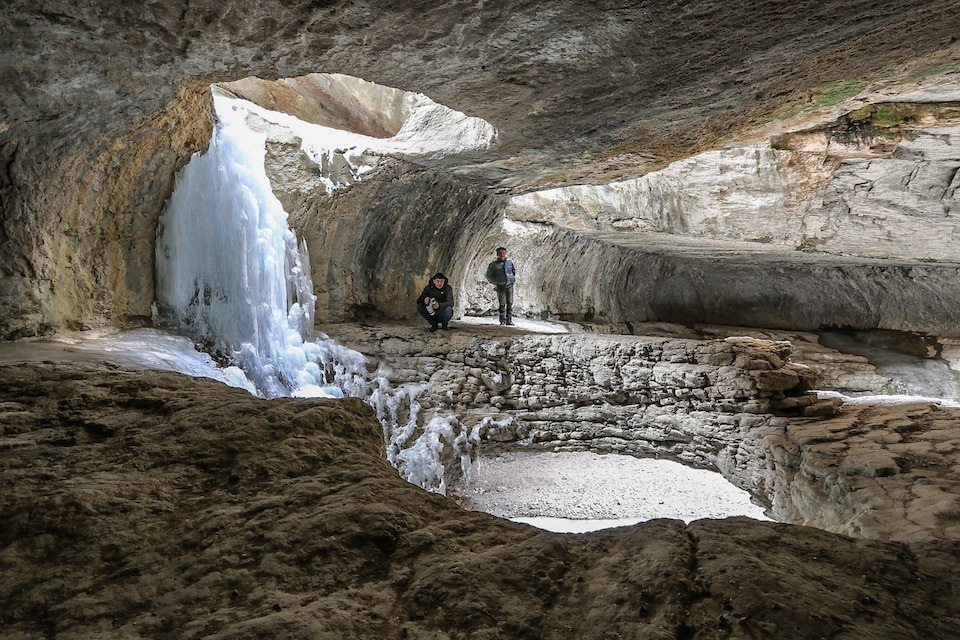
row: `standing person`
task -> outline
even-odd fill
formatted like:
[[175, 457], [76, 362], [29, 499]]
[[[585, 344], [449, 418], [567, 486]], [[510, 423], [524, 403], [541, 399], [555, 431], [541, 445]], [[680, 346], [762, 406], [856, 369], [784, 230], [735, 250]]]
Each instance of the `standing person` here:
[[447, 331], [449, 322], [453, 314], [454, 299], [452, 286], [448, 284], [446, 276], [442, 272], [437, 272], [432, 277], [417, 299], [417, 310], [430, 324], [430, 331], [434, 332], [441, 328]]
[[488, 281], [496, 287], [499, 306], [499, 321], [501, 325], [514, 325], [512, 317], [513, 294], [514, 296], [513, 286], [516, 280], [516, 272], [514, 262], [507, 258], [507, 249], [499, 246], [496, 250], [496, 259], [488, 265], [485, 276]]

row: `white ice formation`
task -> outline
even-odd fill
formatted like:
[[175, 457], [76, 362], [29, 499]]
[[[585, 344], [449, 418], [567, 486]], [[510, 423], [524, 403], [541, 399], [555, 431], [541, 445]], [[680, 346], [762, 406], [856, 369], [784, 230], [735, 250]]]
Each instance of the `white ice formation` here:
[[[274, 194], [264, 168], [266, 134], [247, 124], [250, 115], [287, 127], [303, 140], [303, 148], [319, 164], [335, 150], [349, 161], [355, 180], [370, 169], [359, 162], [373, 154], [395, 152], [429, 155], [453, 152], [465, 146], [490, 144], [494, 136], [488, 124], [438, 106], [422, 96], [413, 96], [407, 122], [395, 138], [380, 140], [310, 124], [215, 92], [214, 101], [217, 123], [207, 152], [196, 154], [178, 176], [175, 189], [159, 222], [157, 248], [157, 302], [154, 320], [189, 335], [227, 365], [241, 368], [262, 396], [360, 397], [374, 407], [383, 426], [388, 458], [408, 480], [431, 491], [445, 492], [445, 471], [441, 454], [448, 447], [460, 458], [464, 472], [469, 474], [471, 453], [478, 441], [476, 429], [467, 434], [455, 417], [437, 415], [421, 416], [417, 396], [423, 390], [414, 386], [390, 387], [381, 371], [369, 371], [366, 358], [323, 335], [313, 336], [314, 295], [305, 243], [299, 244], [288, 224], [286, 212]], [[338, 187], [332, 180], [327, 189]]]

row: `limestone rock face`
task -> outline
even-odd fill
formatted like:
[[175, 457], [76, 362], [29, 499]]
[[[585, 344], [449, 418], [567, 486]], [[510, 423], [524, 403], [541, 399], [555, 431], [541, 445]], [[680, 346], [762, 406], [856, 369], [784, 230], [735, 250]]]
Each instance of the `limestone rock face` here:
[[[470, 186], [421, 169], [386, 169], [354, 179], [337, 166], [336, 154], [319, 164], [303, 155], [296, 140], [283, 142], [281, 135], [270, 146], [266, 167], [279, 198], [291, 212], [292, 223], [310, 246], [321, 321], [347, 320], [351, 315], [408, 318], [414, 315], [412, 300], [432, 272], [445, 271], [458, 293], [458, 310], [481, 315], [495, 305], [491, 289], [482, 276], [496, 246], [507, 245], [520, 273], [516, 304], [518, 315], [629, 325], [646, 322], [709, 323], [813, 330], [827, 326], [923, 331], [946, 336], [955, 335], [960, 319], [950, 301], [960, 296], [957, 262], [937, 263], [953, 255], [932, 237], [952, 234], [952, 193], [947, 186], [924, 188], [916, 209], [877, 224], [869, 234], [852, 222], [846, 226], [822, 204], [845, 183], [845, 169], [855, 161], [762, 147], [707, 153], [636, 180], [605, 186], [568, 188], [515, 197], [501, 213], [502, 200]], [[885, 186], [871, 186], [860, 207], [866, 212], [878, 202], [909, 199], [909, 181], [887, 180]], [[943, 149], [938, 158], [910, 163], [914, 170], [951, 177], [959, 164]], [[364, 230], [391, 237], [389, 246], [362, 237]], [[325, 183], [348, 184], [343, 192], [328, 193]], [[931, 219], [943, 221], [940, 226], [926, 224]]]
[[[554, 224], [575, 230], [659, 232], [695, 238], [757, 242], [788, 250], [867, 257], [959, 262], [960, 252], [942, 239], [956, 233], [951, 213], [956, 210], [957, 170], [960, 166], [960, 108], [954, 103], [883, 104], [848, 114], [829, 125], [776, 137], [770, 142], [706, 152], [635, 179], [604, 185], [581, 185], [536, 192], [512, 198], [505, 215], [515, 220]], [[937, 94], [942, 98], [960, 99], [960, 83]]]
[[[838, 392], [852, 396], [893, 395], [921, 396], [955, 401], [960, 399], [960, 378], [953, 353], [955, 340], [888, 331], [851, 332], [847, 331], [825, 331], [816, 333], [749, 329], [740, 327], [700, 326], [687, 332], [686, 337], [702, 339], [747, 336], [762, 340], [787, 341], [791, 346], [790, 361], [806, 366], [816, 376], [818, 389]], [[647, 325], [637, 325], [637, 334], [646, 335]]]
[[186, 86], [151, 113], [119, 121], [109, 133], [87, 120], [104, 114], [83, 114], [76, 120], [54, 120], [14, 138], [17, 128], [1, 130], [6, 170], [0, 189], [3, 213], [0, 217], [0, 236], [3, 240], [0, 279], [0, 334], [8, 338], [44, 334], [56, 329], [79, 329], [106, 324], [139, 324], [149, 320], [151, 304], [154, 300], [153, 275], [156, 226], [163, 204], [173, 189], [175, 173], [195, 150], [206, 146], [210, 133], [210, 104], [207, 90]]
[[429, 385], [418, 401], [423, 412], [453, 418], [466, 434], [476, 428], [483, 452], [517, 448], [552, 451], [587, 451], [664, 458], [721, 472], [731, 483], [751, 493], [775, 519], [869, 539], [918, 540], [933, 538], [957, 539], [960, 530], [955, 511], [960, 508], [960, 479], [953, 461], [960, 451], [960, 411], [925, 402], [890, 407], [840, 403], [807, 391], [818, 383], [809, 368], [790, 362], [790, 345], [745, 337], [706, 341], [583, 334], [530, 335], [464, 325], [425, 340], [424, 331], [400, 327], [366, 328], [338, 324], [324, 329], [349, 345], [387, 364], [392, 384]]
[[[842, 101], [884, 86], [899, 86], [955, 69], [960, 19], [951, 0], [909, 4], [886, 0], [865, 11], [859, 2], [793, 4], [789, 12], [738, 1], [722, 8], [708, 0], [683, 5], [587, 5], [566, 1], [545, 10], [541, 3], [401, 3], [374, 9], [349, 2], [178, 2], [121, 9], [102, 0], [85, 4], [13, 0], [0, 19], [6, 38], [0, 60], [5, 90], [0, 98], [0, 228], [1, 232], [0, 335], [8, 338], [51, 332], [62, 328], [141, 322], [150, 315], [154, 226], [177, 169], [208, 142], [210, 123], [206, 86], [255, 76], [269, 81], [320, 72], [347, 74], [397, 89], [422, 92], [443, 105], [482, 118], [498, 131], [497, 144], [486, 151], [424, 161], [433, 169], [448, 171], [473, 184], [519, 193], [545, 187], [632, 177], [739, 138], [755, 139], [783, 131], [769, 122], [790, 109], [816, 121]], [[358, 103], [332, 116], [373, 133], [390, 131], [390, 116], [370, 120]], [[266, 99], [286, 101], [296, 83], [250, 91]], [[589, 314], [589, 300], [571, 310], [554, 305], [558, 313]], [[314, 106], [332, 93], [313, 93]]]
[[[960, 231], [954, 218], [960, 151], [955, 124], [960, 115], [955, 106], [921, 103], [886, 105], [849, 114], [827, 127], [779, 137], [775, 142], [703, 153], [637, 179], [610, 184], [567, 187], [512, 197], [504, 216], [515, 224], [503, 242], [527, 253], [529, 281], [543, 282], [559, 271], [591, 272], [584, 299], [544, 299], [542, 292], [520, 294], [529, 313], [551, 312], [574, 320], [605, 312], [600, 322], [690, 321], [812, 330], [828, 325], [954, 333], [957, 319], [939, 300], [954, 300], [960, 255], [949, 240]], [[532, 225], [558, 229], [559, 238], [574, 232], [578, 245], [556, 239], [550, 249], [563, 255], [553, 257], [540, 249], [550, 231], [541, 230], [535, 243], [526, 241]], [[960, 98], [960, 86], [947, 93]], [[578, 264], [568, 264], [571, 249]], [[828, 297], [817, 295], [818, 288], [830, 292]], [[581, 249], [595, 242], [600, 248]]]
[[[463, 282], [475, 276], [461, 257], [476, 254], [496, 222], [501, 198], [452, 179], [448, 175], [401, 161], [382, 162], [375, 176], [346, 190], [328, 194], [318, 186], [298, 192], [283, 187], [284, 177], [273, 183], [288, 210], [292, 227], [306, 242], [310, 253], [314, 291], [317, 296], [317, 321], [322, 323], [371, 318], [410, 318], [416, 315], [416, 297], [434, 273], [443, 271], [458, 291], [463, 291]], [[284, 172], [281, 165], [268, 164], [270, 175], [298, 175], [295, 170]], [[455, 211], [467, 212], [461, 217], [450, 216]], [[299, 154], [298, 148], [290, 147], [287, 152]]]

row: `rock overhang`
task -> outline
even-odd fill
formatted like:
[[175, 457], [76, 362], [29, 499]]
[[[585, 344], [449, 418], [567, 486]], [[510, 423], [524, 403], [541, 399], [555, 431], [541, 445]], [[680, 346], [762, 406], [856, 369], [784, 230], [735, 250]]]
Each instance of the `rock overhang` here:
[[[786, 107], [850, 97], [849, 81], [864, 89], [873, 73], [888, 83], [949, 63], [955, 30], [949, 2], [927, 4], [919, 12], [889, 1], [868, 14], [810, 2], [787, 13], [759, 11], [747, 2], [720, 6], [705, 0], [676, 11], [666, 6], [641, 7], [553, 5], [548, 12], [534, 3], [421, 11], [416, 2], [372, 10], [341, 1], [319, 7], [261, 2], [243, 5], [193, 5], [181, 7], [106, 10], [106, 5], [50, 7], [41, 13], [22, 0], [11, 5], [5, 30], [15, 38], [4, 54], [12, 81], [3, 106], [10, 127], [68, 117], [74, 105], [93, 120], [149, 112], [171, 97], [178, 82], [230, 81], [253, 75], [271, 80], [317, 72], [344, 73], [408, 91], [421, 91], [442, 104], [485, 119], [503, 133], [501, 149], [471, 170], [479, 175], [507, 169], [519, 189], [537, 183], [523, 180], [523, 167], [558, 159], [568, 168], [552, 167], [568, 181], [578, 172], [606, 181], [628, 170], [630, 157], [639, 158], [641, 170], [701, 151]], [[98, 104], [129, 104], [129, 113], [97, 108]], [[912, 57], [902, 58], [903, 42], [911, 42]]]
[[[210, 138], [205, 86], [253, 75], [275, 79], [319, 71], [335, 71], [427, 94], [444, 104], [487, 119], [502, 131], [502, 145], [488, 155], [441, 161], [433, 166], [487, 190], [491, 185], [510, 193], [569, 183], [631, 177], [734, 138], [782, 107], [820, 98], [810, 87], [825, 86], [850, 91], [845, 79], [902, 64], [932, 69], [956, 52], [957, 16], [952, 3], [791, 4], [790, 12], [748, 4], [686, 3], [682, 13], [655, 5], [611, 11], [597, 28], [578, 28], [577, 22], [607, 8], [570, 3], [531, 21], [543, 4], [512, 5], [513, 14], [487, 2], [482, 14], [472, 6], [393, 6], [375, 14], [350, 3], [281, 5], [277, 3], [143, 6], [47, 4], [43, 13], [20, 1], [4, 14], [16, 43], [1, 54], [11, 90], [1, 98], [3, 248], [18, 247], [2, 264], [4, 287], [16, 290], [3, 300], [4, 322], [22, 320], [15, 331], [55, 330], [67, 324], [149, 314], [151, 268], [130, 258], [152, 250], [152, 230], [177, 168]], [[746, 538], [765, 545], [763, 553], [741, 556], [746, 565], [765, 564], [770, 583], [782, 584], [776, 549], [799, 550], [785, 561], [803, 575], [820, 564], [808, 556], [857, 558], [828, 576], [829, 588], [845, 594], [837, 628], [867, 624], [871, 611], [850, 612], [845, 602], [902, 604], [903, 590], [924, 589], [932, 603], [949, 591], [954, 550], [947, 545], [867, 545], [809, 530], [726, 522], [683, 527], [665, 523], [613, 535], [623, 563], [649, 560], [649, 546], [676, 545], [678, 582], [655, 582], [648, 593], [680, 593], [714, 613], [703, 628], [734, 622], [772, 633], [779, 623], [822, 633], [821, 610], [803, 598], [823, 590], [821, 579], [780, 589], [768, 612], [769, 591], [746, 600], [734, 580], [752, 583], [755, 576], [725, 565], [716, 571], [714, 588], [730, 597], [710, 604], [699, 589], [684, 591], [692, 580], [709, 580], [711, 557], [731, 558]], [[344, 501], [348, 516], [332, 519], [324, 529], [306, 525], [296, 543], [323, 558], [332, 549], [357, 567], [398, 549], [443, 576], [399, 568], [384, 585], [385, 594], [409, 585], [398, 607], [418, 620], [403, 629], [451, 628], [464, 622], [445, 618], [435, 586], [466, 592], [460, 569], [463, 557], [509, 558], [523, 564], [535, 548], [516, 527], [496, 527], [516, 548], [473, 546], [487, 520], [474, 516], [450, 516], [452, 524], [406, 525], [413, 517], [436, 520], [436, 504], [418, 496], [388, 518], [379, 495], [352, 495]], [[540, 536], [548, 585], [536, 563], [529, 565], [529, 584], [546, 584], [548, 596], [563, 588], [552, 572], [571, 558], [563, 554], [592, 546]], [[152, 623], [137, 600], [137, 614], [112, 609], [103, 617], [170, 627], [187, 621], [169, 606]], [[915, 618], [927, 637], [942, 635], [957, 609], [943, 604], [944, 617], [930, 616], [933, 605], [920, 604]], [[699, 608], [678, 603], [663, 629], [689, 635]], [[881, 469], [875, 484], [884, 485], [901, 462], [891, 456], [881, 461], [851, 460], [847, 470]], [[193, 508], [185, 546], [202, 547], [211, 522]], [[631, 45], [611, 65], [592, 42], [609, 35]], [[702, 38], [718, 54], [697, 56], [688, 49], [712, 28], [731, 34], [726, 42]], [[438, 539], [458, 547], [453, 557], [423, 557], [423, 546]], [[131, 153], [131, 142], [152, 131], [166, 132], [148, 145], [150, 162]], [[900, 621], [884, 617], [875, 623], [885, 633], [910, 637]], [[637, 591], [638, 626], [659, 607]], [[249, 542], [247, 521], [222, 556], [229, 564], [236, 548]], [[313, 588], [343, 603], [324, 581], [340, 578], [318, 570]], [[915, 449], [903, 457], [903, 468], [936, 462]], [[532, 608], [554, 620], [558, 607], [534, 599]], [[539, 623], [498, 608], [512, 626]], [[904, 415], [894, 432], [922, 423], [916, 415]], [[381, 465], [378, 475], [393, 496], [399, 491]], [[85, 273], [82, 264], [99, 264], [105, 256], [114, 266]], [[154, 559], [134, 562], [146, 576], [157, 569]], [[298, 478], [293, 457], [281, 462], [283, 472]], [[751, 16], [764, 20], [764, 33], [750, 33]], [[184, 567], [165, 566], [175, 585]], [[351, 478], [369, 483], [369, 465]], [[316, 495], [318, 487], [307, 483], [298, 496]], [[253, 540], [257, 560], [273, 561]], [[482, 586], [491, 604], [503, 593]], [[599, 574], [588, 567], [582, 575], [590, 585]], [[796, 433], [797, 442], [819, 437], [817, 433]], [[330, 472], [330, 487], [349, 475]], [[83, 628], [95, 611], [81, 621], [60, 621]], [[663, 301], [683, 310], [688, 300]], [[43, 54], [50, 46], [71, 56]], [[860, 587], [864, 575], [879, 588]], [[174, 543], [171, 556], [179, 556], [185, 547]], [[903, 61], [907, 45], [918, 57]], [[65, 440], [46, 445], [60, 452]], [[152, 175], [161, 183], [144, 190]], [[335, 542], [346, 529], [351, 541]], [[171, 132], [186, 123], [190, 133]], [[260, 574], [268, 585], [277, 575]], [[125, 256], [117, 243], [130, 243]]]
[[[152, 10], [97, 13], [90, 7], [10, 14], [11, 31], [22, 40], [3, 54], [18, 75], [3, 103], [8, 160], [3, 189], [10, 259], [5, 261], [5, 336], [29, 335], [70, 327], [144, 322], [151, 312], [153, 227], [179, 168], [208, 133], [207, 82], [230, 83], [270, 106], [285, 102], [289, 111], [325, 111], [329, 121], [375, 136], [397, 135], [410, 113], [408, 93], [368, 82], [424, 92], [447, 105], [484, 118], [498, 131], [495, 143], [465, 151], [417, 158], [414, 165], [387, 175], [436, 209], [425, 222], [461, 238], [431, 260], [465, 264], [449, 268], [466, 296], [465, 311], [478, 312], [487, 304], [482, 283], [469, 275], [482, 267], [488, 245], [512, 242], [532, 284], [518, 304], [531, 315], [625, 325], [662, 321], [740, 324], [810, 330], [823, 326], [875, 327], [950, 335], [960, 325], [950, 307], [959, 257], [939, 240], [952, 234], [949, 215], [934, 216], [929, 195], [939, 184], [949, 196], [951, 155], [932, 144], [957, 117], [949, 82], [960, 65], [956, 41], [933, 38], [955, 17], [933, 5], [908, 16], [899, 6], [816, 26], [837, 8], [812, 7], [806, 20], [775, 13], [764, 27], [783, 30], [779, 39], [748, 29], [750, 8], [697, 2], [678, 17], [659, 7], [598, 9], [589, 27], [579, 26], [583, 10], [535, 12], [531, 4], [475, 14], [466, 7], [455, 31], [451, 17], [429, 12], [430, 37], [405, 40], [412, 26], [393, 34], [385, 27], [411, 15], [412, 5], [392, 8], [377, 16], [338, 2], [316, 11], [298, 27], [295, 7], [279, 38], [256, 42], [254, 32], [277, 27], [268, 1], [231, 14], [223, 8], [195, 6], [181, 14]], [[365, 227], [364, 256], [321, 256], [318, 288], [337, 269], [362, 274], [347, 298], [354, 313], [407, 316], [404, 292], [417, 284], [398, 271], [433, 272], [399, 249], [417, 230], [384, 212], [375, 214], [391, 228]], [[501, 198], [562, 182], [602, 182], [623, 175], [670, 203], [656, 218], [623, 211], [623, 202], [562, 210], [540, 202], [533, 217]], [[714, 198], [689, 195], [738, 163], [762, 176], [756, 201], [730, 196], [739, 181], [707, 185]], [[730, 147], [686, 159], [686, 168], [651, 171], [700, 149], [772, 137], [767, 165], [730, 159], [758, 155], [748, 147]], [[55, 75], [49, 58], [30, 62], [44, 38], [81, 52]], [[703, 44], [711, 53], [700, 57], [684, 30], [708, 34], [710, 25], [737, 33], [737, 41]], [[325, 68], [367, 79], [324, 74], [323, 88], [296, 75], [318, 71], [308, 55], [326, 46]], [[102, 44], [121, 52], [143, 47], [129, 64], [112, 65], [88, 53]], [[822, 176], [796, 172], [796, 153], [829, 158]], [[856, 196], [857, 191], [876, 194], [909, 173], [909, 198]], [[929, 36], [906, 61], [888, 51], [920, 31]], [[353, 197], [355, 205], [398, 196], [379, 187]], [[585, 269], [597, 291], [577, 294], [577, 274]], [[824, 288], [834, 294], [822, 309], [811, 303]], [[419, 206], [400, 206], [399, 217], [424, 215]], [[61, 186], [41, 193], [30, 186], [46, 180]], [[729, 210], [753, 207], [751, 214], [734, 221]], [[195, 18], [210, 29], [176, 29]], [[869, 164], [843, 164], [860, 152]], [[90, 91], [78, 93], [78, 78], [88, 78]], [[421, 55], [434, 46], [453, 56]], [[342, 308], [331, 291], [329, 313]], [[906, 226], [883, 222], [900, 214]], [[88, 222], [108, 232], [87, 234]], [[304, 231], [304, 211], [292, 216]], [[776, 194], [764, 181], [786, 185]], [[278, 81], [242, 78], [251, 73]], [[775, 67], [783, 77], [762, 75]], [[913, 102], [892, 102], [899, 93]], [[80, 117], [66, 110], [75, 101]]]

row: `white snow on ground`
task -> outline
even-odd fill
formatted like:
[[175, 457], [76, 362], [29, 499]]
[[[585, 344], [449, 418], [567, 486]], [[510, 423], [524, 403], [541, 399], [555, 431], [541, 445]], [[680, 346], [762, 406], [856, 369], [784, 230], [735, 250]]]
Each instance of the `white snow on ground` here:
[[551, 531], [577, 533], [631, 524], [658, 518], [680, 519], [688, 522], [699, 519], [744, 516], [769, 521], [762, 508], [752, 503], [748, 494], [729, 483], [718, 473], [692, 468], [670, 461], [618, 455], [601, 455], [585, 452], [536, 452], [532, 451], [481, 457], [473, 483], [455, 485], [448, 492], [467, 501], [475, 509]]
[[104, 359], [120, 365], [146, 369], [177, 372], [196, 377], [207, 377], [229, 385], [245, 389], [255, 395], [255, 388], [237, 366], [220, 367], [207, 353], [199, 351], [189, 338], [155, 328], [143, 328], [126, 331], [88, 331], [40, 341], [21, 341], [0, 343], [0, 362], [34, 361], [46, 359], [96, 360]]
[[916, 403], [931, 403], [946, 407], [960, 407], [960, 402], [934, 397], [911, 395], [881, 395], [859, 396], [849, 396], [833, 391], [817, 391], [818, 398], [839, 398], [843, 400], [844, 404], [893, 405]]
[[[570, 328], [562, 324], [545, 321], [535, 320], [531, 320], [515, 317], [513, 319], [514, 324], [513, 328], [527, 332], [552, 334], [567, 333], [571, 332]], [[464, 316], [455, 320], [460, 323], [478, 325], [499, 325], [499, 319], [495, 316], [477, 317], [479, 316]]]

